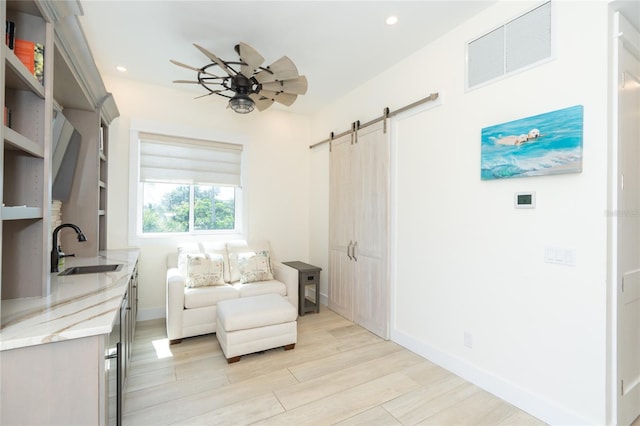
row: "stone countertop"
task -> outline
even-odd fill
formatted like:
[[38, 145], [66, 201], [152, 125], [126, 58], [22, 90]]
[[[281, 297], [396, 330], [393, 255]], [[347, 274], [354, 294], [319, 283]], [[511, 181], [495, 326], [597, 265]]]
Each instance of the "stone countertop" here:
[[8, 300], [2, 300], [0, 315], [0, 351], [60, 341], [110, 333], [128, 286], [129, 279], [135, 267], [139, 253], [138, 249], [102, 251], [98, 257], [65, 258], [65, 268], [76, 266], [123, 263], [121, 270], [113, 272], [58, 276], [56, 272], [50, 274], [51, 294], [46, 297], [38, 297]]

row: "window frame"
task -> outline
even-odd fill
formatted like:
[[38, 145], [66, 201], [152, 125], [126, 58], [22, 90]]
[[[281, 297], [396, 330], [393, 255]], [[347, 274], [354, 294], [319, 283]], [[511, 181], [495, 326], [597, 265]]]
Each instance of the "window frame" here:
[[[246, 141], [240, 136], [213, 132], [209, 130], [201, 130], [182, 128], [172, 125], [167, 125], [156, 123], [148, 123], [136, 120], [132, 120], [130, 128], [129, 185], [129, 210], [128, 243], [132, 246], [141, 246], [159, 244], [175, 244], [187, 240], [206, 241], [217, 240], [223, 241], [235, 239], [246, 239], [247, 210], [246, 208], [247, 192], [244, 178], [245, 174], [245, 158], [247, 146]], [[179, 138], [190, 138], [242, 145], [241, 162], [241, 186], [235, 188], [235, 230], [194, 230], [190, 232], [162, 233], [143, 233], [143, 184], [140, 180], [140, 133], [153, 133], [162, 134]], [[190, 197], [192, 196], [194, 184], [190, 184]], [[189, 215], [194, 215], [191, 207]]]

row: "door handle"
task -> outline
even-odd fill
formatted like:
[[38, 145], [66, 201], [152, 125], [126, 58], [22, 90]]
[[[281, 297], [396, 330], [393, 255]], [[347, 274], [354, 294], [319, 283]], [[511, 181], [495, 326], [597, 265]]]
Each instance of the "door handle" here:
[[358, 259], [356, 255], [357, 241], [356, 241], [353, 246], [352, 251], [353, 260], [358, 261]]
[[354, 242], [350, 241], [347, 247], [347, 255], [350, 260], [354, 260], [353, 259], [351, 255], [351, 248], [353, 243]]

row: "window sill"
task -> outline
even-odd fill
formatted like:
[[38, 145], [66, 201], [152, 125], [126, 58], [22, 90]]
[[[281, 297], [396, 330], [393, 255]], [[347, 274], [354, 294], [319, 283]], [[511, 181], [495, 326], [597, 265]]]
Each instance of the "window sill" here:
[[134, 237], [130, 237], [128, 242], [130, 246], [141, 247], [156, 245], [176, 245], [185, 242], [226, 241], [247, 239], [245, 234], [235, 231], [230, 231], [228, 232], [193, 234], [176, 234], [164, 235], [160, 234], [140, 235]]

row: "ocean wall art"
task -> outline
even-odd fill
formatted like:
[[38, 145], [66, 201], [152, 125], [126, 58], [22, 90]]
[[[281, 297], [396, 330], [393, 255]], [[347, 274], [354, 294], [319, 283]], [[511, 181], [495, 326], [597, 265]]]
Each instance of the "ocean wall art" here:
[[582, 169], [583, 123], [583, 105], [579, 105], [484, 128], [481, 132], [481, 180], [487, 180], [568, 173], [580, 173]]

